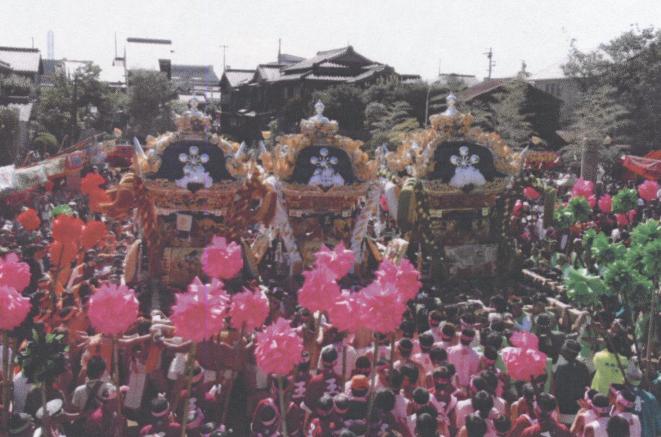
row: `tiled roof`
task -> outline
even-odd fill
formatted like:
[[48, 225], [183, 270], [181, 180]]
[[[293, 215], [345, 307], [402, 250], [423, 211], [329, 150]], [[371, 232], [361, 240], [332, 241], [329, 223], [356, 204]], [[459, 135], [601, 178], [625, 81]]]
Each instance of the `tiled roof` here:
[[223, 75], [229, 83], [232, 88], [236, 87], [251, 80], [255, 74], [255, 70], [237, 69], [226, 69]]
[[352, 46], [348, 46], [341, 48], [317, 52], [317, 55], [311, 58], [306, 59], [302, 61], [285, 68], [285, 71], [295, 71], [309, 69], [315, 65], [327, 61], [332, 61], [340, 57], [348, 54], [352, 54], [363, 59], [368, 63], [373, 62], [358, 54], [354, 51]]
[[283, 53], [281, 53], [278, 57], [278, 59], [277, 63], [280, 64], [285, 64], [289, 65], [297, 63], [304, 60], [305, 58], [294, 55]]
[[282, 67], [282, 65], [274, 64], [260, 64], [257, 69], [257, 72], [263, 80], [268, 81], [274, 81], [278, 79], [281, 75], [280, 70]]
[[479, 96], [490, 92], [504, 85], [508, 81], [503, 79], [488, 79], [478, 84], [468, 88], [460, 92], [458, 96], [460, 100], [469, 101]]
[[43, 71], [39, 49], [8, 47], [0, 47], [0, 59], [9, 64], [12, 70], [19, 72], [38, 73]]
[[159, 44], [171, 45], [172, 41], [168, 39], [154, 39], [150, 38], [132, 37], [128, 37], [126, 42], [138, 43]]
[[214, 70], [212, 65], [181, 65], [173, 64], [171, 67], [171, 79], [174, 81], [189, 81], [197, 83], [213, 84], [217, 86], [219, 79]]
[[6, 70], [10, 70], [11, 68], [9, 64], [10, 63], [5, 62], [2, 60], [0, 60], [0, 69]]

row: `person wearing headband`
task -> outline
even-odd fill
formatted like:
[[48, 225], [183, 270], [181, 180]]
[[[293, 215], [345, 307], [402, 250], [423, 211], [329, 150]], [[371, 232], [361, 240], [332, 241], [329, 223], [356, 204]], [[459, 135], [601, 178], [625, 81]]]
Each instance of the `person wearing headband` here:
[[453, 346], [448, 349], [448, 361], [455, 366], [456, 371], [458, 388], [464, 390], [467, 396], [471, 377], [479, 372], [480, 362], [480, 354], [470, 346], [475, 337], [475, 330], [471, 328], [466, 328], [462, 330], [460, 338], [460, 344]]
[[636, 398], [635, 394], [627, 388], [623, 388], [617, 391], [614, 406], [611, 415], [620, 415], [626, 420], [629, 426], [629, 432], [631, 437], [641, 437], [642, 433], [641, 422], [638, 416], [635, 412]]
[[[533, 423], [522, 431], [520, 437], [536, 437], [548, 435], [556, 437], [570, 437], [571, 435], [567, 427], [556, 419], [553, 414], [557, 406], [557, 404], [554, 396], [548, 393], [541, 393], [536, 397], [535, 410], [537, 418]], [[510, 436], [516, 436], [514, 427]]]
[[586, 424], [584, 431], [583, 436], [588, 437], [599, 437], [607, 435], [606, 431], [609, 418], [610, 418], [611, 406], [606, 395], [598, 393], [592, 398], [592, 407], [597, 417], [596, 419]]
[[441, 341], [443, 336], [442, 331], [444, 325], [442, 322], [443, 316], [438, 310], [434, 310], [429, 313], [428, 318], [429, 329], [425, 333], [431, 334], [435, 343]]
[[177, 422], [173, 420], [173, 416], [170, 407], [170, 405], [164, 394], [159, 394], [151, 401], [150, 406], [151, 419], [152, 423], [144, 426], [140, 432], [140, 436], [157, 435], [161, 434], [165, 437], [179, 437], [181, 434], [181, 425]]
[[444, 435], [450, 435], [455, 432], [456, 414], [456, 408], [459, 400], [454, 396], [455, 388], [452, 382], [452, 373], [445, 365], [436, 369], [433, 374], [434, 387], [430, 401], [436, 409], [438, 413], [437, 421], [439, 431]]
[[439, 338], [435, 338], [435, 347], [438, 347], [447, 351], [451, 347], [457, 345], [456, 336], [456, 328], [454, 324], [450, 322], [445, 322], [441, 328]]
[[343, 381], [348, 380], [351, 376], [355, 366], [355, 362], [358, 357], [358, 353], [354, 347], [346, 341], [346, 333], [338, 331], [336, 327], [331, 327], [325, 334], [324, 338], [326, 345], [322, 348], [317, 367], [320, 369], [324, 369], [324, 364], [322, 358], [325, 350], [334, 349], [337, 354], [338, 358], [335, 363], [333, 369], [335, 373], [341, 376]]
[[580, 399], [577, 403], [580, 407], [570, 428], [571, 433], [574, 435], [582, 435], [587, 424], [597, 419], [597, 414], [592, 406], [592, 400], [598, 392], [594, 389], [586, 388], [582, 399]]
[[333, 396], [339, 393], [342, 387], [341, 382], [341, 377], [334, 370], [339, 357], [335, 348], [332, 347], [324, 350], [320, 355], [321, 368], [318, 374], [312, 377], [307, 385], [305, 396], [303, 403], [302, 408], [312, 414], [315, 410], [315, 406], [320, 398], [325, 394]]
[[276, 403], [272, 398], [266, 398], [259, 402], [254, 412], [251, 423], [251, 431], [250, 435], [253, 437], [269, 437], [273, 435], [279, 435], [280, 417], [279, 409], [277, 408]]
[[117, 388], [112, 384], [108, 383], [104, 383], [102, 387], [97, 391], [96, 398], [99, 407], [91, 413], [87, 419], [85, 425], [85, 431], [86, 435], [103, 437], [112, 437], [116, 435], [123, 435], [126, 429], [126, 421], [124, 417], [119, 415], [117, 410], [118, 394]]

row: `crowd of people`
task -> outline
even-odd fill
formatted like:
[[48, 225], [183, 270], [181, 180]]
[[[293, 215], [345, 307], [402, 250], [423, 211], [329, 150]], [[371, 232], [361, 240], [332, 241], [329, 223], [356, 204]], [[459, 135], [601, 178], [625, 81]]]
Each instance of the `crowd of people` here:
[[[88, 301], [102, 282], [121, 283], [125, 252], [138, 237], [138, 228], [132, 220], [114, 221], [92, 212], [81, 194], [61, 184], [32, 193], [31, 204], [43, 221], [40, 229], [26, 233], [14, 219], [23, 205], [6, 204], [2, 213], [6, 222], [0, 230], [1, 254], [16, 253], [30, 266], [31, 282], [23, 293], [32, 301], [32, 313], [12, 335], [10, 358], [14, 373], [2, 376], [4, 382], [12, 381], [11, 412], [6, 431], [13, 436], [181, 436], [183, 426], [187, 436], [242, 436], [271, 437], [283, 435], [324, 437], [379, 436], [427, 437], [530, 436], [650, 437], [661, 435], [661, 382], [638, 361], [633, 346], [634, 322], [617, 299], [605, 300], [596, 315], [551, 304], [549, 292], [513, 281], [484, 286], [466, 283], [464, 289], [426, 286], [409, 302], [398, 331], [388, 336], [363, 330], [351, 335], [337, 329], [329, 318], [296, 305], [296, 290], [268, 292], [270, 311], [267, 324], [284, 314], [304, 339], [305, 348], [299, 362], [281, 385], [255, 365], [254, 334], [225, 328], [214, 340], [199, 344], [189, 385], [185, 370], [192, 344], [178, 336], [169, 317], [168, 302], [155, 309], [149, 283], [131, 284], [140, 299], [140, 318], [120, 340], [118, 364], [113, 363], [113, 339], [95, 332], [87, 315]], [[98, 218], [105, 222], [109, 231], [101, 243], [77, 257], [65, 271], [53, 272], [48, 252], [51, 212], [56, 205], [67, 205], [82, 219]], [[61, 334], [68, 347], [64, 369], [46, 381], [46, 391], [28, 379], [15, 358], [35, 330]], [[544, 207], [540, 203], [526, 202], [518, 219], [518, 249], [536, 266], [545, 255], [550, 241], [555, 241], [554, 252], [580, 251], [578, 234], [553, 240], [538, 224]], [[538, 340], [538, 349], [548, 357], [545, 373], [530, 380], [517, 380], [510, 375], [502, 355], [517, 333], [533, 333]], [[601, 214], [592, 221], [614, 239], [626, 240], [627, 225], [618, 224], [610, 214]], [[639, 217], [659, 218], [658, 201], [655, 206], [640, 205]], [[112, 185], [119, 175], [102, 168], [103, 177]], [[601, 189], [614, 192], [616, 184], [608, 182]], [[548, 175], [548, 184], [558, 178]]]

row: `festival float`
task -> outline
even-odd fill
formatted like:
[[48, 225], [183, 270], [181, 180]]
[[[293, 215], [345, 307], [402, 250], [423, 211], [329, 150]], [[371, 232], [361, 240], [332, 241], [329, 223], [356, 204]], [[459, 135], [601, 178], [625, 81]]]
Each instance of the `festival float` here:
[[500, 271], [499, 261], [506, 259], [502, 256], [507, 247], [505, 230], [511, 204], [506, 194], [508, 186], [519, 173], [522, 165], [521, 155], [513, 151], [497, 133], [484, 131], [473, 124], [473, 117], [456, 110], [456, 98], [452, 94], [447, 97], [448, 108], [445, 112], [430, 116], [431, 127], [413, 134], [394, 151], [385, 155], [388, 169], [392, 175], [398, 176], [402, 186], [396, 209], [398, 226], [409, 243], [409, 255], [415, 259], [425, 275], [435, 277], [455, 278], [460, 277], [493, 276]]
[[[210, 118], [197, 109], [197, 102], [193, 99], [190, 103], [190, 109], [175, 119], [177, 130], [155, 137], [148, 137], [144, 149], [136, 140], [133, 170], [124, 175], [118, 186], [109, 191], [111, 202], [102, 205], [103, 212], [115, 218], [127, 215], [132, 209], [136, 209], [148, 262], [150, 278], [158, 278], [166, 286], [185, 287], [194, 276], [203, 274], [199, 261], [203, 249], [216, 235], [249, 247], [248, 239], [251, 226], [261, 220], [260, 201], [266, 193], [253, 161], [246, 157], [242, 158], [234, 157], [239, 147], [216, 135], [209, 135]], [[129, 266], [132, 272], [140, 269]], [[133, 256], [137, 263], [141, 256]]]
[[320, 101], [315, 104], [316, 115], [300, 121], [300, 133], [280, 136], [272, 152], [265, 152], [260, 155], [264, 168], [272, 175], [265, 181], [273, 192], [274, 214], [266, 231], [269, 243], [259, 251], [260, 256], [270, 253], [278, 264], [289, 269], [289, 273], [299, 272], [313, 263], [315, 254], [323, 244], [332, 247], [341, 243], [356, 254], [356, 264], [363, 264], [368, 254], [364, 244], [368, 235], [370, 219], [377, 213], [381, 187], [376, 175], [377, 165], [361, 148], [363, 142], [338, 134], [338, 122], [323, 116], [324, 106]]

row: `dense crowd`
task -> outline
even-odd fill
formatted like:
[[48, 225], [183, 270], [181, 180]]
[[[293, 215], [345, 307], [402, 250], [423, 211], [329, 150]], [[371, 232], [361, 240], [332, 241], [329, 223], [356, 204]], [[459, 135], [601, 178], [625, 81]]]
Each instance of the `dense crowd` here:
[[[541, 436], [661, 436], [661, 382], [636, 359], [634, 315], [619, 299], [604, 299], [598, 311], [592, 314], [549, 300], [552, 294], [514, 281], [488, 284], [464, 283], [449, 288], [425, 286], [408, 304], [397, 333], [383, 335], [362, 330], [350, 335], [338, 329], [329, 318], [296, 305], [295, 294], [276, 287], [266, 292], [270, 307], [267, 324], [285, 315], [303, 338], [304, 354], [281, 386], [257, 366], [254, 354], [254, 333], [225, 328], [215, 339], [199, 344], [189, 383], [185, 373], [192, 344], [176, 334], [167, 304], [154, 308], [149, 282], [131, 284], [140, 299], [140, 318], [119, 340], [118, 376], [114, 371], [112, 338], [94, 332], [87, 314], [89, 299], [103, 282], [121, 283], [124, 257], [130, 245], [138, 238], [138, 229], [131, 220], [114, 221], [90, 211], [84, 197], [60, 184], [33, 193], [30, 202], [41, 218], [41, 228], [28, 233], [14, 220], [22, 205], [4, 204], [5, 223], [0, 230], [1, 254], [16, 253], [30, 266], [30, 284], [22, 293], [31, 299], [32, 311], [24, 323], [13, 332], [10, 353], [13, 375], [3, 375], [3, 381], [13, 380], [8, 434], [15, 436], [180, 436], [184, 425], [188, 436], [282, 436], [284, 420], [288, 436], [402, 436], [406, 437]], [[517, 248], [530, 266], [537, 268], [545, 262], [553, 270], [550, 254], [560, 252], [569, 258], [581, 249], [579, 229], [569, 229], [566, 238], [549, 227], [540, 226], [544, 202], [527, 200], [513, 222], [520, 227]], [[80, 219], [103, 219], [109, 231], [101, 243], [79, 255], [66, 269], [53, 270], [48, 249], [53, 208], [66, 204]], [[25, 376], [11, 352], [22, 350], [34, 331], [61, 334], [68, 347], [65, 365], [58, 374], [45, 379], [46, 391]], [[515, 379], [503, 356], [521, 335], [536, 339], [535, 348], [547, 356], [545, 372], [529, 380]], [[630, 224], [618, 223], [612, 214], [596, 213], [591, 222], [614, 240], [626, 241]], [[638, 218], [660, 218], [658, 203], [639, 205]], [[548, 174], [542, 180], [559, 188], [559, 197], [564, 195], [560, 176]], [[614, 182], [605, 182], [597, 190], [613, 193], [620, 187]], [[100, 169], [109, 184], [119, 175]]]

